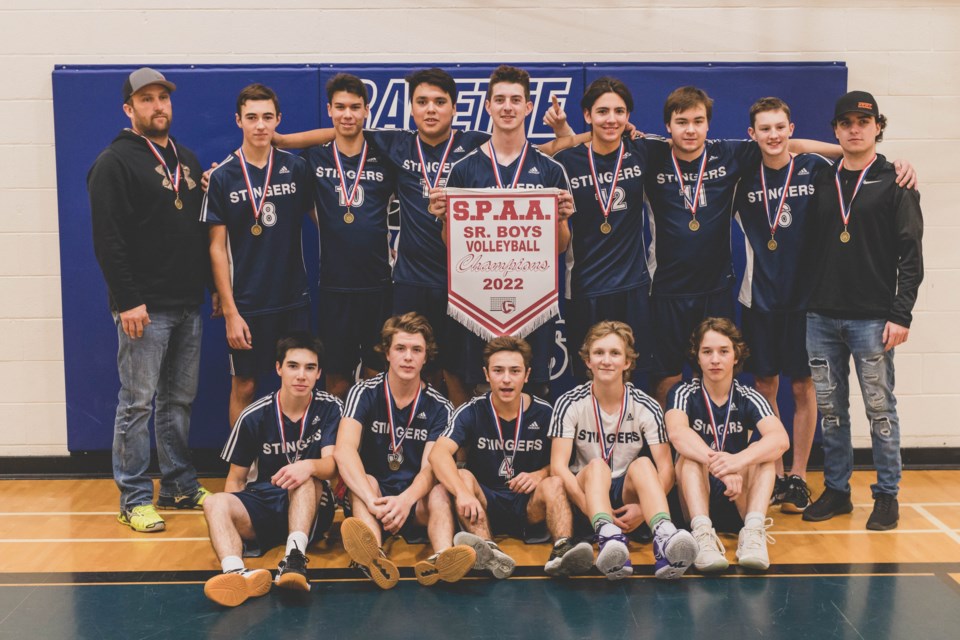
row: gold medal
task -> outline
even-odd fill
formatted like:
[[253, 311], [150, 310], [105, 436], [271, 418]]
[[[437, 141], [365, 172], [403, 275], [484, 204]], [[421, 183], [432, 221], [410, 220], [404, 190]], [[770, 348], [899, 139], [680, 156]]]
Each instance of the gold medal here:
[[777, 241], [773, 238], [772, 238], [768, 241], [767, 246], [767, 247], [770, 251], [774, 251], [777, 249], [778, 245]]
[[400, 469], [403, 461], [403, 456], [399, 450], [395, 453], [388, 453], [387, 458], [388, 466], [390, 470], [395, 472]]
[[844, 230], [840, 235], [840, 241], [843, 243], [849, 243], [851, 237], [850, 233], [846, 230]]
[[182, 200], [180, 198], [178, 194], [174, 202], [175, 207], [179, 210], [182, 210], [183, 206]]
[[349, 210], [344, 214], [343, 219], [346, 224], [351, 224], [353, 223], [355, 219], [355, 215]]
[[253, 236], [257, 236], [257, 237], [261, 235], [263, 231], [263, 228], [257, 223], [255, 223], [251, 228], [251, 233]]
[[609, 223], [605, 221], [600, 226], [600, 231], [604, 234], [608, 234], [612, 231], [612, 227]]
[[700, 225], [699, 221], [694, 218], [688, 223], [688, 226], [690, 230], [695, 232], [699, 230], [700, 226]]

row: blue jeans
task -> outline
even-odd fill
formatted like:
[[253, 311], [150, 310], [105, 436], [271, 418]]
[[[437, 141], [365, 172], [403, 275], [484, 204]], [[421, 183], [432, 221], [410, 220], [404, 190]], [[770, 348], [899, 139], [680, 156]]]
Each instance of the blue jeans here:
[[202, 323], [198, 308], [184, 308], [175, 310], [148, 310], [151, 322], [146, 326], [142, 338], [133, 340], [123, 332], [119, 316], [115, 315], [119, 344], [117, 360], [121, 386], [115, 420], [112, 456], [114, 479], [121, 493], [120, 510], [127, 510], [153, 502], [153, 482], [146, 474], [150, 459], [150, 436], [148, 427], [155, 399], [155, 427], [158, 457], [161, 473], [160, 494], [164, 496], [190, 495], [199, 488], [196, 472], [191, 462], [188, 442], [191, 409], [198, 387]]
[[850, 429], [849, 400], [849, 362], [852, 354], [870, 428], [874, 465], [877, 471], [877, 482], [871, 486], [874, 497], [880, 493], [896, 496], [901, 476], [900, 433], [894, 393], [895, 376], [894, 365], [894, 350], [884, 351], [882, 335], [886, 319], [852, 320], [830, 318], [816, 313], [808, 313], [806, 340], [810, 369], [816, 392], [818, 408], [822, 416], [825, 485], [834, 490], [849, 492], [853, 463], [853, 451]]

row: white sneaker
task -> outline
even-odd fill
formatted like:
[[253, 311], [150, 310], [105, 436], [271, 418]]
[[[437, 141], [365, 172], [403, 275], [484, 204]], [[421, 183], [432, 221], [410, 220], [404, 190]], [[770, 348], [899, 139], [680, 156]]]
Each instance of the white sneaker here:
[[699, 550], [694, 565], [700, 572], [716, 572], [725, 570], [730, 566], [725, 556], [725, 549], [714, 528], [710, 527], [697, 527], [692, 533], [698, 544]]
[[767, 546], [768, 542], [774, 545], [775, 539], [767, 533], [767, 529], [773, 526], [773, 518], [767, 518], [761, 527], [752, 528], [744, 526], [739, 533], [738, 545], [736, 556], [740, 565], [746, 568], [761, 571], [767, 570], [770, 565]]
[[465, 545], [473, 548], [476, 553], [476, 561], [474, 568], [478, 570], [489, 570], [495, 578], [500, 579], [510, 578], [516, 566], [516, 561], [504, 552], [492, 541], [488, 541], [469, 532], [460, 531], [454, 537], [454, 545]]

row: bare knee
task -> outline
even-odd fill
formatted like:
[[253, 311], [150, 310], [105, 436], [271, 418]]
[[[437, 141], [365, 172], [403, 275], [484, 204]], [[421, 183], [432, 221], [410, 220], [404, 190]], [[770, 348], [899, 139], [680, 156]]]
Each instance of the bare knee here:
[[590, 477], [609, 478], [611, 474], [610, 468], [605, 461], [600, 458], [594, 458], [587, 463], [583, 470], [585, 477]]
[[256, 379], [252, 377], [233, 376], [232, 381], [232, 392], [237, 399], [248, 401], [252, 400], [256, 386]]

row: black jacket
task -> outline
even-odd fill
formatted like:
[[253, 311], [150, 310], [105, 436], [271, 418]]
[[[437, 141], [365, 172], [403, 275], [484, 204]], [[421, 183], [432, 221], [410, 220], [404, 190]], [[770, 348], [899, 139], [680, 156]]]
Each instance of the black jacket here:
[[175, 195], [163, 169], [143, 139], [129, 130], [123, 130], [98, 157], [88, 173], [87, 182], [92, 214], [94, 250], [109, 289], [111, 309], [123, 312], [146, 303], [148, 310], [200, 305], [203, 300], [204, 288], [210, 280], [207, 226], [199, 221], [203, 194], [199, 184], [202, 170], [193, 152], [173, 140], [161, 152], [171, 172], [175, 172], [176, 160], [171, 147], [175, 144], [182, 170], [179, 193], [184, 208], [176, 209]]
[[[811, 287], [808, 310], [831, 317], [850, 319], [884, 319], [909, 328], [912, 320], [912, 311], [923, 276], [922, 244], [923, 224], [918, 192], [897, 187], [894, 167], [879, 153], [853, 202], [848, 229], [851, 241], [843, 244], [839, 238], [844, 229], [835, 181], [836, 167], [826, 167], [816, 176], [814, 200], [809, 218], [806, 255]], [[843, 170], [840, 174], [845, 201], [848, 205], [859, 173]]]

